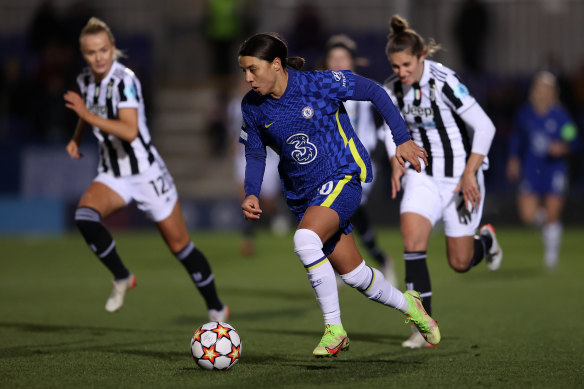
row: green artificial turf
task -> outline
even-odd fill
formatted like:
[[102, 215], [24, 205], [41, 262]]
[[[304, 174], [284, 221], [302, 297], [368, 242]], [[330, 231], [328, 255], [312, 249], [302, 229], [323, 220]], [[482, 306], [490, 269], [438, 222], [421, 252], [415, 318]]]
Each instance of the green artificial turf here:
[[[169, 252], [155, 230], [131, 233], [114, 231], [119, 253], [138, 280], [138, 288], [128, 293], [123, 310], [111, 315], [103, 309], [111, 287], [109, 274], [91, 253], [77, 232], [63, 237], [0, 237], [0, 388], [79, 388], [83, 387], [190, 388], [354, 388], [397, 387], [419, 388], [444, 387], [580, 387], [584, 376], [583, 337], [584, 281], [583, 228], [566, 228], [560, 265], [554, 273], [548, 275], [543, 266], [539, 233], [530, 229], [498, 228], [498, 236], [505, 255], [501, 269], [493, 274], [482, 264], [465, 274], [457, 274], [448, 267], [443, 236], [438, 232], [431, 237], [428, 260], [432, 277], [434, 317], [439, 321], [443, 342], [434, 349], [406, 350], [399, 345], [411, 332], [399, 312], [370, 301], [348, 286], [339, 290], [344, 324], [351, 340], [351, 350], [332, 360], [315, 360], [311, 354], [323, 331], [322, 317], [301, 265], [293, 253], [291, 236], [278, 237], [260, 230], [256, 243], [256, 255], [249, 258], [238, 255], [240, 236], [236, 233], [193, 232], [194, 243], [209, 257], [221, 298], [231, 307], [232, 316], [229, 322], [239, 331], [243, 344], [241, 361], [228, 372], [209, 372], [198, 368], [190, 356], [189, 345], [193, 330], [208, 321], [206, 307], [184, 270]], [[402, 247], [398, 229], [378, 230], [379, 243], [393, 255], [403, 291]]]

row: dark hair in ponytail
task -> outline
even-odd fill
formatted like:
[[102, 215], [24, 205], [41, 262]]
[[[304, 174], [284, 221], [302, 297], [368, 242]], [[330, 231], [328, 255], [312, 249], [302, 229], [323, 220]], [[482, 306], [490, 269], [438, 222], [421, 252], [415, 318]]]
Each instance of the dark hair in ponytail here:
[[419, 57], [424, 54], [428, 57], [441, 48], [432, 38], [426, 46], [423, 38], [414, 30], [409, 28], [408, 21], [395, 13], [390, 20], [390, 28], [391, 32], [388, 36], [388, 42], [386, 48], [386, 53], [388, 57], [392, 54], [397, 52], [401, 52], [409, 49], [412, 55]]
[[304, 58], [300, 57], [287, 57], [288, 47], [282, 38], [276, 33], [261, 33], [252, 36], [244, 41], [240, 46], [238, 52], [238, 56], [252, 56], [272, 63], [275, 58], [280, 58], [283, 68], [289, 67], [295, 70], [299, 70], [304, 66], [305, 62]]

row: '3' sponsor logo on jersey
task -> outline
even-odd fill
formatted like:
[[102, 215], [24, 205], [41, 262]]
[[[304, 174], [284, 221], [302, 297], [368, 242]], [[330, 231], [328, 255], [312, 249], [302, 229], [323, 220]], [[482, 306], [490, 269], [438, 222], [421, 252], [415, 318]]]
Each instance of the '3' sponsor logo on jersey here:
[[286, 139], [286, 143], [294, 146], [295, 149], [291, 152], [291, 156], [300, 164], [306, 164], [312, 162], [316, 157], [318, 152], [315, 145], [309, 141], [309, 137], [303, 133], [298, 133], [291, 136]]

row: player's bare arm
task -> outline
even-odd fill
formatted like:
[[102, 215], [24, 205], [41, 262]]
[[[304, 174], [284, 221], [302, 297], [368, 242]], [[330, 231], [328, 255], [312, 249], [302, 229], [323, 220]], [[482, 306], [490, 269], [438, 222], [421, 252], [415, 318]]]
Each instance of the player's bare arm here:
[[392, 193], [391, 198], [394, 199], [397, 197], [397, 193], [401, 190], [401, 177], [406, 173], [406, 169], [400, 163], [394, 155], [390, 159], [391, 169], [392, 167], [391, 176], [391, 181]]
[[417, 172], [421, 172], [421, 164], [418, 158], [421, 158], [424, 162], [426, 166], [428, 166], [428, 162], [427, 158], [428, 154], [424, 148], [419, 146], [411, 140], [407, 140], [409, 141], [397, 146], [396, 151], [395, 157], [402, 167], [405, 167], [405, 161], [409, 161]]
[[480, 168], [485, 156], [477, 153], [471, 153], [471, 154], [466, 164], [465, 169], [459, 182], [453, 193], [462, 192], [466, 205], [472, 208], [478, 207], [481, 200], [481, 194], [477, 184], [476, 175], [477, 170]]
[[262, 211], [259, 204], [259, 199], [254, 195], [250, 195], [245, 198], [241, 206], [242, 211], [246, 220], [259, 220], [261, 215]]
[[516, 182], [519, 178], [520, 173], [521, 169], [521, 163], [518, 157], [511, 157], [508, 162], [506, 171], [507, 177], [507, 179], [511, 182]]
[[78, 119], [78, 121], [72, 138], [66, 146], [66, 150], [70, 157], [74, 159], [79, 159], [83, 157], [83, 156], [78, 150], [82, 140], [86, 127], [86, 123], [82, 119]]
[[92, 113], [87, 108], [83, 100], [79, 94], [69, 90], [64, 96], [66, 103], [66, 107], [76, 112], [80, 119], [91, 125], [95, 126], [107, 133], [115, 136], [126, 141], [131, 142], [138, 136], [138, 111], [134, 108], [123, 108], [118, 111], [118, 119], [106, 119]]

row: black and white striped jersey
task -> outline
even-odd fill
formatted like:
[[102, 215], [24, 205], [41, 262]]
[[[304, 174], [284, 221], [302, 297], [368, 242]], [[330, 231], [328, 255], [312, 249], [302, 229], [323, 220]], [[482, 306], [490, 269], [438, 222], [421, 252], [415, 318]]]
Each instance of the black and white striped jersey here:
[[361, 101], [349, 100], [342, 103], [343, 104], [357, 136], [367, 151], [367, 152], [371, 154], [375, 148], [378, 139], [377, 128], [374, 118], [373, 105], [368, 101]]
[[100, 161], [98, 171], [108, 173], [118, 177], [128, 176], [141, 173], [148, 169], [157, 157], [157, 152], [151, 144], [151, 137], [146, 124], [145, 110], [140, 81], [131, 70], [114, 60], [112, 67], [106, 77], [98, 84], [89, 68], [85, 69], [77, 78], [82, 97], [91, 112], [106, 119], [118, 119], [118, 110], [124, 108], [134, 108], [138, 110], [138, 135], [134, 141], [129, 142], [104, 132], [97, 127], [93, 126], [93, 131], [99, 142]]
[[[458, 177], [462, 175], [471, 149], [476, 150], [472, 140], [474, 128], [481, 127], [473, 125], [473, 118], [466, 116], [464, 122], [461, 118], [465, 112], [479, 112], [484, 113], [474, 98], [470, 95], [468, 90], [453, 71], [439, 63], [429, 60], [425, 60], [423, 74], [419, 83], [415, 83], [411, 86], [402, 84], [398, 76], [394, 75], [387, 79], [384, 86], [394, 103], [400, 110], [415, 143], [425, 148], [429, 155], [428, 160], [429, 164], [425, 169], [426, 174], [436, 177]], [[483, 168], [488, 166], [487, 158], [485, 157]], [[473, 128], [468, 128], [465, 122], [471, 124]], [[476, 119], [484, 121], [482, 115]], [[486, 147], [487, 151], [490, 146], [490, 141]]]

